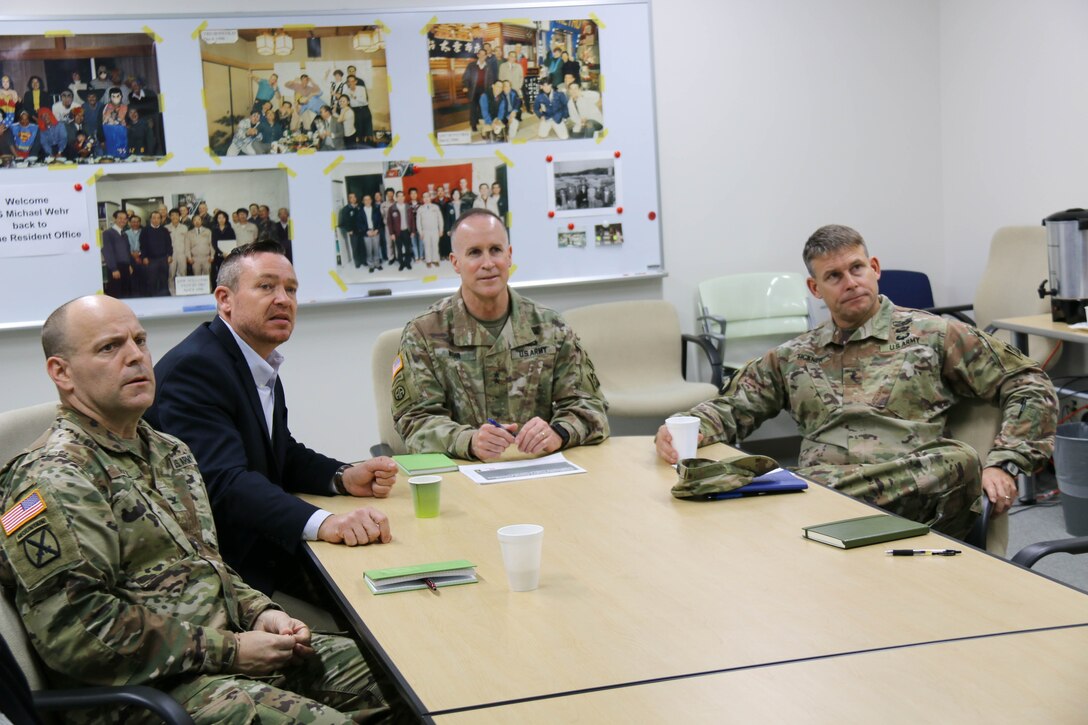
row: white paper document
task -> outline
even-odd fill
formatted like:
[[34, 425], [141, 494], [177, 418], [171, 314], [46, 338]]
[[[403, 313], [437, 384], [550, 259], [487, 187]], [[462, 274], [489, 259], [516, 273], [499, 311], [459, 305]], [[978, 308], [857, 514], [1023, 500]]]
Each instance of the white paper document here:
[[526, 460], [492, 463], [478, 463], [459, 466], [459, 471], [478, 484], [485, 484], [568, 475], [572, 474], [585, 473], [585, 469], [570, 462], [560, 452], [544, 457]]

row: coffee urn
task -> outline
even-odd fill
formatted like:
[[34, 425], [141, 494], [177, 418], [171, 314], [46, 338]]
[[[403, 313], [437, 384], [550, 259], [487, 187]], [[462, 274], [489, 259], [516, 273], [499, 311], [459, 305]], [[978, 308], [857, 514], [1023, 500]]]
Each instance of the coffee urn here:
[[1088, 210], [1077, 208], [1055, 213], [1042, 220], [1047, 232], [1048, 279], [1043, 281], [1038, 291], [1041, 298], [1051, 297], [1052, 320], [1069, 324], [1086, 321], [1085, 307], [1088, 303]]

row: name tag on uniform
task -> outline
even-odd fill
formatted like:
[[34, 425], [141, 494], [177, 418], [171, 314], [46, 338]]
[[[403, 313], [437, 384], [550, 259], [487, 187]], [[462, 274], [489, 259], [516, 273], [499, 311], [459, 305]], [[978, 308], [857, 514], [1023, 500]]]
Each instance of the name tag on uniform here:
[[545, 355], [554, 355], [556, 351], [555, 346], [531, 346], [514, 349], [512, 355], [520, 359], [530, 358]]

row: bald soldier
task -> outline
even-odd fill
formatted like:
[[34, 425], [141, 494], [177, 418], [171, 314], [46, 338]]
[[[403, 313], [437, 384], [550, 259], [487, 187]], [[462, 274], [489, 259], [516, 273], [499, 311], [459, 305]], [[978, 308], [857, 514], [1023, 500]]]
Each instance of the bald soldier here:
[[[869, 256], [862, 236], [848, 226], [831, 225], [820, 228], [808, 239], [803, 252], [811, 294], [826, 302], [832, 320], [746, 364], [731, 380], [720, 397], [699, 405], [688, 414], [701, 418], [700, 434], [704, 443], [741, 440], [782, 410], [788, 410], [803, 434], [799, 472], [814, 480], [960, 539], [968, 533], [976, 515], [972, 509], [982, 489], [993, 504], [993, 514], [1004, 515], [1017, 495], [1016, 475], [1041, 469], [1053, 451], [1057, 405], [1053, 385], [1036, 364], [1012, 347], [971, 326], [916, 310], [897, 307], [878, 293], [879, 261]], [[971, 446], [945, 437], [948, 410], [962, 397], [994, 401], [1003, 412], [1003, 424], [983, 465]], [[657, 452], [667, 461], [675, 464], [677, 455], [664, 425], [656, 437]]]
[[462, 283], [455, 295], [441, 300], [406, 325], [392, 371], [393, 415], [396, 427], [411, 452], [445, 452], [458, 458], [495, 459], [513, 444], [521, 452], [539, 456], [572, 446], [598, 443], [608, 437], [607, 408], [591, 361], [572, 330], [555, 311], [540, 306], [514, 292], [507, 285], [513, 256], [504, 224], [492, 211], [478, 208], [467, 211], [453, 226], [451, 262]]
[[[154, 400], [155, 382], [146, 333], [127, 305], [111, 297], [90, 296], [63, 305], [50, 316], [41, 331], [47, 371], [59, 393], [61, 405], [52, 427], [0, 473], [0, 505], [4, 511], [0, 555], [0, 584], [15, 591], [16, 605], [36, 650], [60, 684], [106, 685], [147, 684], [169, 692], [198, 722], [343, 723], [355, 716], [385, 717], [387, 709], [356, 645], [348, 639], [311, 633], [305, 623], [286, 614], [262, 594], [246, 585], [222, 560], [207, 494], [192, 454], [182, 441], [154, 430], [140, 418]], [[142, 712], [86, 713], [135, 723]]]

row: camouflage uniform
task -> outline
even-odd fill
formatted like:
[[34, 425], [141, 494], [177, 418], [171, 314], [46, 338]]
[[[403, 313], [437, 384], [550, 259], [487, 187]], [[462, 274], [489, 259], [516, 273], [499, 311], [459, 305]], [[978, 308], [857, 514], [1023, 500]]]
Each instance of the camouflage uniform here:
[[[384, 704], [355, 643], [340, 637], [312, 635], [317, 657], [268, 677], [256, 678], [228, 674], [237, 653], [236, 633], [250, 629], [260, 613], [276, 606], [264, 595], [246, 585], [219, 555], [211, 508], [193, 456], [183, 443], [140, 422], [136, 440], [124, 440], [78, 412], [62, 408], [52, 428], [0, 473], [0, 510], [6, 511], [36, 491], [47, 507], [0, 540], [0, 583], [15, 590], [16, 604], [34, 647], [61, 684], [149, 684], [171, 693], [200, 722], [248, 722], [260, 716], [262, 722], [348, 722], [348, 716], [290, 690], [305, 691], [335, 707], [354, 708]], [[115, 710], [90, 714], [130, 723], [140, 716], [139, 711]]]
[[540, 306], [510, 290], [510, 316], [497, 339], [469, 313], [459, 292], [436, 303], [404, 328], [400, 353], [393, 363], [393, 415], [396, 426], [411, 452], [446, 452], [458, 458], [471, 458], [469, 447], [473, 432], [492, 418], [501, 423], [524, 423], [537, 416], [566, 433], [565, 447], [599, 443], [609, 435], [606, 407], [591, 360], [578, 342], [576, 335], [555, 311]]
[[948, 410], [963, 396], [994, 400], [1004, 412], [1002, 428], [986, 461], [987, 466], [1009, 461], [1030, 472], [1043, 466], [1053, 451], [1057, 405], [1054, 390], [1047, 376], [1018, 350], [969, 326], [916, 310], [896, 307], [884, 297], [877, 314], [848, 336], [829, 322], [784, 344], [748, 364], [733, 377], [720, 397], [699, 405], [690, 413], [701, 418], [704, 442], [741, 440], [783, 409], [789, 410], [803, 436], [799, 473], [958, 538], [967, 533], [974, 518], [971, 508], [981, 492], [981, 471], [977, 453], [967, 445], [944, 437]]

